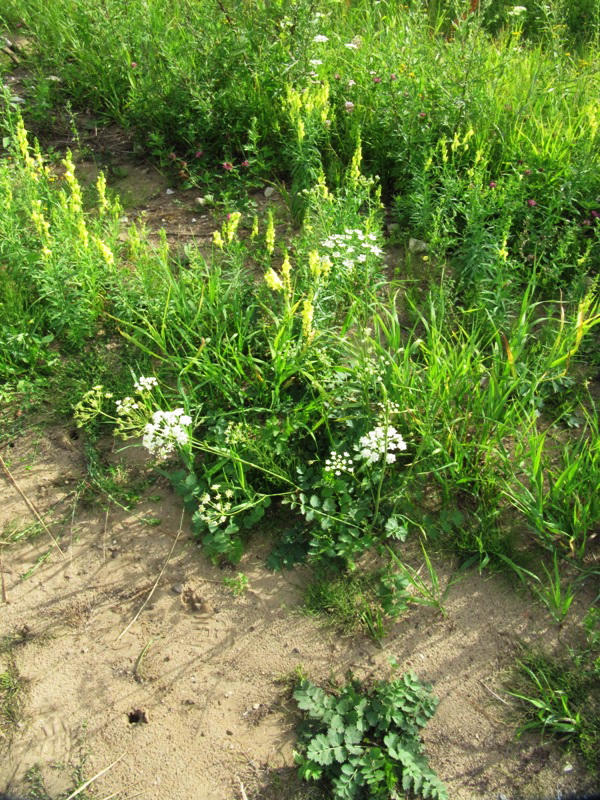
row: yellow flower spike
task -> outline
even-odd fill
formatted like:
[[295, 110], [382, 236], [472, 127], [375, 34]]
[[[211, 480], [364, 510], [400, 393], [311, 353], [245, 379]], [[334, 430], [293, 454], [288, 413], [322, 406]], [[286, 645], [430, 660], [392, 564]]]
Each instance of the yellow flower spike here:
[[451, 147], [452, 152], [456, 151], [460, 145], [460, 138], [458, 134], [458, 132], [455, 132], [453, 140]]
[[314, 278], [317, 279], [321, 272], [321, 260], [318, 251], [314, 250], [309, 253], [308, 259], [310, 271]]
[[323, 172], [321, 171], [317, 180], [316, 188], [320, 193], [323, 199], [330, 201], [333, 199], [331, 194], [326, 184], [325, 176]]
[[468, 148], [470, 139], [474, 136], [474, 131], [472, 127], [466, 132], [461, 144], [462, 144], [463, 149], [467, 149]]
[[44, 245], [41, 252], [44, 259], [48, 260], [52, 255], [52, 250], [45, 246]]
[[440, 142], [440, 147], [442, 154], [442, 159], [445, 164], [447, 164], [448, 160], [448, 151], [447, 144], [445, 139], [441, 139]]
[[251, 239], [255, 239], [259, 234], [259, 225], [258, 216], [255, 215], [253, 219], [253, 224], [251, 233], [250, 237]]
[[81, 189], [75, 176], [74, 165], [71, 152], [68, 150], [65, 158], [62, 162], [65, 168], [65, 172], [64, 177], [71, 191], [69, 207], [72, 213], [75, 214], [81, 213], [82, 209], [82, 198]]
[[38, 140], [35, 140], [34, 149], [34, 162], [35, 168], [39, 174], [47, 176], [49, 175], [49, 168], [45, 165]]
[[96, 187], [98, 194], [99, 204], [99, 208], [101, 213], [105, 212], [108, 208], [108, 201], [106, 195], [106, 178], [103, 172], [101, 172], [98, 177], [96, 183]]
[[275, 231], [273, 215], [271, 208], [268, 211], [268, 218], [267, 229], [265, 235], [265, 242], [267, 251], [270, 255], [274, 252], [275, 238]]
[[275, 270], [272, 268], [266, 272], [264, 277], [268, 287], [273, 291], [282, 291], [284, 288], [284, 284], [283, 282]]
[[112, 251], [100, 238], [95, 238], [94, 241], [107, 266], [114, 266], [114, 256]]
[[361, 176], [360, 166], [362, 161], [362, 148], [361, 139], [359, 133], [357, 144], [352, 159], [348, 174], [348, 183], [350, 188], [355, 188], [358, 186]]
[[83, 217], [80, 217], [78, 221], [78, 234], [83, 246], [87, 249], [89, 241], [88, 233], [85, 221]]
[[288, 298], [291, 296], [291, 265], [288, 253], [286, 252], [281, 268], [281, 272], [283, 277], [283, 284], [285, 293]]
[[236, 211], [231, 213], [228, 220], [224, 224], [222, 228], [222, 235], [226, 243], [229, 245], [235, 236], [241, 217], [241, 213]]
[[48, 221], [44, 217], [42, 212], [41, 201], [35, 198], [32, 202], [32, 208], [31, 217], [39, 237], [49, 239], [50, 237], [50, 226]]
[[314, 317], [314, 305], [313, 307], [312, 296], [304, 300], [301, 314], [302, 320], [302, 335], [309, 343], [314, 339], [315, 332], [312, 326]]
[[213, 244], [220, 249], [223, 250], [224, 246], [224, 242], [220, 232], [218, 231], [214, 231], [213, 234]]
[[26, 167], [30, 169], [35, 169], [35, 163], [29, 152], [29, 145], [27, 132], [22, 118], [19, 116], [16, 126], [16, 136], [22, 158]]
[[332, 263], [328, 255], [325, 255], [321, 260], [321, 265], [322, 273], [325, 278], [329, 276], [332, 267]]

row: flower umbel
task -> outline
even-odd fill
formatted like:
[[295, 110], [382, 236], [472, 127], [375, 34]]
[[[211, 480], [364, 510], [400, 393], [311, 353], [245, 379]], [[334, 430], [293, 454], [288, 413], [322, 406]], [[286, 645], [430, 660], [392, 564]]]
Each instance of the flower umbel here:
[[396, 462], [396, 453], [393, 451], [402, 451], [407, 449], [407, 445], [400, 433], [392, 426], [386, 426], [388, 427], [378, 426], [364, 436], [360, 438], [358, 445], [355, 445], [355, 449], [358, 453], [354, 460], [364, 459], [369, 464], [374, 464], [383, 459], [385, 463], [390, 464]]
[[338, 453], [335, 451], [331, 451], [330, 456], [325, 462], [325, 471], [333, 473], [336, 476], [340, 476], [342, 472], [353, 473], [354, 469], [351, 456], [349, 452]]
[[156, 378], [152, 376], [149, 377], [141, 376], [134, 381], [134, 387], [137, 392], [141, 393], [149, 391], [158, 386], [158, 382]]
[[191, 438], [187, 429], [193, 422], [190, 416], [186, 414], [183, 408], [177, 408], [172, 411], [158, 411], [153, 414], [152, 421], [145, 426], [142, 443], [151, 454], [155, 455], [160, 459], [164, 459], [178, 447], [182, 447], [188, 444]]

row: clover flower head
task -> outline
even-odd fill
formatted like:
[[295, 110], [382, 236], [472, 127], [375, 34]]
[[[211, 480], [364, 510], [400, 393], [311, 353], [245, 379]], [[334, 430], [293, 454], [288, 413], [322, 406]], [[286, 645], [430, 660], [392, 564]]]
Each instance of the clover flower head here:
[[319, 35], [314, 36], [313, 41], [315, 43], [325, 43], [329, 40], [327, 36], [321, 34], [317, 34]]

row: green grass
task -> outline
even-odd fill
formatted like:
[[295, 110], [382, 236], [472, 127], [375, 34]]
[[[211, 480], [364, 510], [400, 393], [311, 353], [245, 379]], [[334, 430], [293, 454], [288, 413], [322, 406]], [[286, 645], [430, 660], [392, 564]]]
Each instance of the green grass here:
[[323, 615], [341, 632], [348, 635], [362, 632], [379, 642], [385, 637], [390, 623], [408, 609], [408, 594], [405, 581], [390, 572], [365, 572], [361, 571], [347, 575], [330, 574], [316, 580], [307, 588], [304, 600], [306, 612], [311, 615]]
[[588, 616], [588, 632], [587, 647], [571, 649], [568, 655], [553, 656], [540, 650], [526, 650], [517, 663], [517, 670], [511, 682], [511, 694], [519, 700], [524, 720], [519, 728], [519, 736], [528, 731], [538, 731], [544, 741], [555, 736], [579, 752], [593, 772], [599, 771], [597, 757], [600, 746], [600, 652], [598, 648], [598, 609], [592, 610]]
[[3, 648], [2, 666], [4, 670], [0, 674], [0, 751], [4, 748], [24, 725], [25, 719], [25, 698], [26, 686], [18, 670], [11, 648], [8, 646]]

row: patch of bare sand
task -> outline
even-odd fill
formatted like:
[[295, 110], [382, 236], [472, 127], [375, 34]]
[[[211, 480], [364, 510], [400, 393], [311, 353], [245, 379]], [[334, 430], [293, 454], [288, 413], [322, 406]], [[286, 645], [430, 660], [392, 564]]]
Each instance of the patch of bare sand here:
[[[47, 535], [2, 548], [8, 603], [0, 607], [0, 636], [23, 634], [13, 650], [20, 673], [27, 682], [27, 725], [22, 726], [0, 760], [0, 788], [23, 793], [27, 768], [39, 764], [51, 793], [64, 791], [69, 777], [52, 765], [78, 762], [82, 751], [88, 754], [85, 771], [90, 777], [119, 759], [93, 786], [97, 797], [142, 795], [157, 800], [229, 800], [240, 797], [240, 779], [251, 798], [293, 797], [290, 793], [277, 794], [268, 778], [293, 764], [293, 706], [278, 680], [301, 664], [316, 681], [343, 677], [349, 669], [359, 677], [388, 677], [391, 657], [432, 683], [441, 703], [424, 736], [431, 763], [448, 786], [451, 800], [545, 797], [590, 786], [581, 765], [569, 758], [575, 769], [563, 773], [567, 759], [558, 748], [533, 736], [516, 743], [511, 708], [496, 700], [503, 671], [513, 663], [518, 641], [555, 643], [556, 633], [541, 609], [515, 593], [505, 578], [468, 574], [449, 592], [446, 620], [425, 609], [416, 609], [396, 625], [382, 648], [363, 637], [342, 637], [298, 613], [308, 569], [273, 575], [263, 568], [267, 545], [251, 544], [238, 569], [248, 575], [249, 591], [237, 600], [223, 585], [224, 572], [207, 562], [191, 539], [178, 499], [162, 486], [160, 504], [144, 500], [132, 514], [111, 505], [107, 511], [71, 507], [73, 482], [85, 475], [80, 443], [63, 430], [44, 434], [33, 448], [30, 435], [18, 440], [5, 457], [17, 482], [43, 513], [49, 508], [66, 512], [52, 529], [60, 538], [64, 559], [55, 549], [27, 580], [19, 580], [53, 546]], [[11, 483], [1, 478], [0, 528], [31, 515]], [[161, 517], [161, 526], [148, 526], [146, 517]]]

